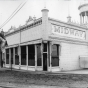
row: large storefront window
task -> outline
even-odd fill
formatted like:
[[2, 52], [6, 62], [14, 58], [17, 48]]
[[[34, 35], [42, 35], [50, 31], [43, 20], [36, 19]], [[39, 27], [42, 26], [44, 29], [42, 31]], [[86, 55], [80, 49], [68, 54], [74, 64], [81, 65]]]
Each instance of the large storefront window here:
[[6, 49], [6, 64], [9, 64], [9, 49]]
[[52, 62], [52, 66], [59, 66], [59, 45], [55, 44], [53, 45], [52, 46], [52, 56], [51, 60]]
[[21, 46], [21, 65], [26, 65], [26, 46]]
[[35, 66], [35, 45], [28, 45], [28, 65], [31, 66]]
[[37, 66], [42, 66], [42, 62], [41, 53], [41, 44], [38, 44], [37, 47]]
[[48, 64], [50, 67], [50, 54], [51, 56], [50, 51], [51, 50], [50, 46], [51, 48], [50, 43], [48, 43]]
[[18, 51], [18, 47], [15, 47], [15, 65], [19, 65], [19, 58]]
[[43, 43], [43, 70], [46, 71], [47, 71], [47, 43]]
[[11, 64], [13, 64], [13, 48], [11, 48]]

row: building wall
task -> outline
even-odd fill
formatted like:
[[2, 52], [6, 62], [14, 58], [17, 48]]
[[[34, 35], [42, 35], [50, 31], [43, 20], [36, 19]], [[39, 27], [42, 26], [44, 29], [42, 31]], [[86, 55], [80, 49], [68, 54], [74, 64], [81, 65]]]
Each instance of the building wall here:
[[25, 42], [33, 40], [40, 39], [42, 36], [42, 31], [41, 33], [42, 29], [42, 25], [40, 25], [26, 30], [23, 30], [21, 33], [21, 42]]
[[51, 28], [47, 31], [49, 31], [49, 36], [48, 34], [49, 40], [51, 40], [53, 43], [58, 42], [56, 43], [61, 45], [60, 60], [59, 59], [60, 66], [59, 66], [61, 70], [73, 70], [80, 69], [79, 62], [79, 56], [87, 56], [88, 58], [88, 43], [87, 39], [88, 41], [87, 36], [88, 33], [87, 32], [88, 30], [87, 29], [80, 26], [75, 25], [77, 26], [75, 26], [73, 23], [73, 25], [58, 21], [57, 21], [53, 19], [51, 19], [50, 21], [49, 19], [50, 26], [52, 26], [52, 24], [57, 25], [58, 27], [58, 25], [74, 29], [82, 31], [85, 31], [86, 33], [86, 39], [83, 40], [75, 38], [62, 36], [58, 34], [53, 34], [52, 31], [52, 27], [50, 27]]
[[20, 33], [18, 32], [19, 33], [12, 34], [8, 36], [6, 36], [6, 41], [7, 39], [8, 45], [10, 45], [19, 44], [20, 42]]
[[86, 45], [77, 44], [67, 43], [61, 43], [61, 51], [60, 62], [60, 66], [61, 70], [71, 70], [80, 69], [79, 64], [79, 56], [88, 56], [88, 46]]
[[[42, 36], [42, 31], [41, 33], [42, 29], [41, 27], [43, 26], [39, 25], [37, 26], [36, 26], [32, 28], [26, 29], [21, 31], [21, 35], [20, 34], [20, 32], [19, 31], [10, 35], [8, 35], [7, 34], [6, 39], [8, 43], [8, 45], [10, 45], [19, 44], [20, 42], [21, 41], [21, 43], [26, 42], [33, 40], [40, 39]], [[20, 35], [21, 36], [21, 40], [20, 39]]]

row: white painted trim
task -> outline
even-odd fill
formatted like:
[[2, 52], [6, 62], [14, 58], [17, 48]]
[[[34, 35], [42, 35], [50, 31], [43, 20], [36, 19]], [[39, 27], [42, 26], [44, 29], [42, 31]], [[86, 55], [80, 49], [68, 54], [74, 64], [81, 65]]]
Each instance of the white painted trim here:
[[33, 44], [41, 43], [43, 41], [41, 40], [34, 40], [36, 41], [31, 41], [23, 43], [20, 44], [20, 46], [28, 45]]
[[81, 28], [85, 30], [87, 30], [86, 26], [84, 26], [72, 23], [63, 22], [59, 20], [55, 19], [49, 17], [48, 19], [51, 24], [54, 24], [50, 21], [57, 22], [56, 25], [57, 23], [61, 23], [61, 24], [69, 26], [69, 25], [73, 27]]
[[10, 68], [10, 64], [5, 64], [5, 67]]
[[51, 67], [51, 71], [49, 66], [48, 70], [49, 69], [48, 71], [54, 72], [61, 71], [60, 67], [58, 66], [54, 67]]
[[19, 65], [13, 65], [13, 68], [18, 69], [19, 69]]
[[36, 68], [37, 71], [42, 71], [42, 69], [43, 71], [42, 66], [37, 66], [37, 70]]
[[74, 40], [62, 38], [58, 37], [60, 38], [52, 36], [51, 36], [49, 36], [49, 40], [54, 42], [57, 41], [58, 43], [62, 42], [67, 43], [80, 45], [88, 45], [88, 42], [84, 41]]
[[21, 65], [20, 69], [27, 70], [27, 66], [26, 65], [22, 66], [24, 65]]
[[35, 66], [28, 66], [28, 70], [33, 71], [35, 71]]
[[18, 44], [13, 44], [15, 45], [10, 45], [4, 48], [6, 49], [10, 48], [17, 47], [20, 45]]

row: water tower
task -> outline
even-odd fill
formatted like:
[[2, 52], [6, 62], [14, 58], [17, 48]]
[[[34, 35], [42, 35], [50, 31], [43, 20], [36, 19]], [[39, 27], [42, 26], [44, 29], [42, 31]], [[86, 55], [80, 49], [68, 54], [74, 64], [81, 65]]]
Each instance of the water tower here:
[[87, 25], [88, 23], [88, 3], [86, 3], [81, 5], [78, 7], [78, 8], [80, 12], [80, 24], [82, 24]]

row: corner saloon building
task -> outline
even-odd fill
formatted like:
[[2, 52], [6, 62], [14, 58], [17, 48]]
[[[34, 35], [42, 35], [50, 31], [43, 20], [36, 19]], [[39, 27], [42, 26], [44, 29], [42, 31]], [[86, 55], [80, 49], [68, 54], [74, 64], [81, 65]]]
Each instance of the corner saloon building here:
[[[47, 9], [43, 9], [42, 12], [42, 17], [38, 19], [34, 20], [28, 19], [30, 20], [28, 24], [25, 25], [20, 27], [14, 31], [10, 32], [9, 31], [6, 35], [6, 38], [8, 43], [8, 47], [6, 47], [5, 60], [5, 67], [6, 67], [10, 68], [12, 63], [12, 67], [16, 69], [20, 69], [36, 71], [49, 71], [53, 72], [56, 71], [62, 71], [79, 69], [83, 68], [88, 67], [87, 58], [88, 60], [88, 28], [83, 26], [78, 25], [70, 22], [70, 18], [67, 19], [69, 20], [67, 23], [53, 19], [48, 17], [48, 11]], [[85, 62], [87, 63], [84, 63]]]

